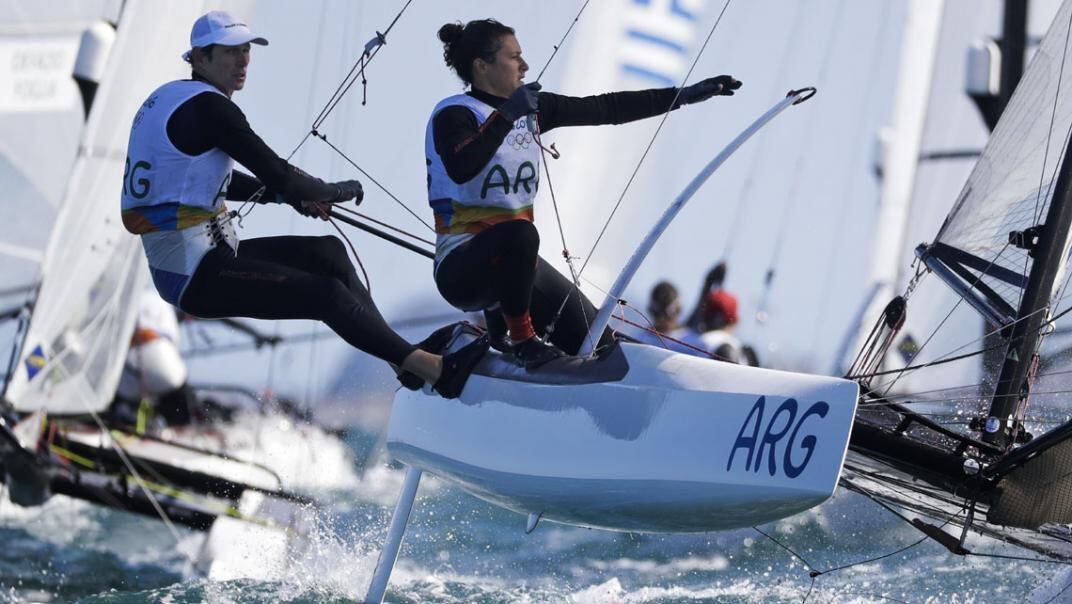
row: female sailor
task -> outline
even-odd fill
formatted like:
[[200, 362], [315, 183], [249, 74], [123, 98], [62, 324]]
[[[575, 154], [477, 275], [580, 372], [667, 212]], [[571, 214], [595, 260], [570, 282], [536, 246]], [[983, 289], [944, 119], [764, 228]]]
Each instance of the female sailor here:
[[[456, 397], [487, 344], [479, 340], [445, 358], [410, 345], [387, 325], [357, 275], [342, 243], [334, 237], [273, 236], [239, 242], [223, 200], [248, 200], [263, 190], [259, 200], [288, 203], [304, 214], [325, 216], [328, 204], [363, 199], [358, 181], [327, 183], [306, 174], [276, 155], [252, 129], [230, 96], [244, 87], [250, 58], [250, 43], [266, 45], [266, 39], [254, 35], [244, 23], [224, 11], [212, 11], [196, 20], [191, 31], [191, 50], [183, 55], [192, 67], [192, 79], [167, 82], [152, 93], [137, 112], [131, 129], [122, 195], [122, 218], [127, 230], [142, 237], [154, 284], [163, 298], [191, 315], [204, 318], [312, 319], [322, 321], [350, 344], [430, 383], [443, 397]], [[233, 170], [236, 160], [254, 173], [255, 178]]]
[[[528, 117], [533, 113], [540, 133], [564, 126], [620, 124], [665, 113], [668, 109], [705, 100], [717, 95], [732, 95], [742, 84], [726, 74], [680, 89], [670, 88], [611, 93], [581, 98], [541, 92], [539, 83], [523, 84], [528, 67], [512, 28], [490, 19], [445, 24], [437, 33], [444, 46], [444, 60], [470, 88], [469, 92], [448, 97], [435, 106], [427, 127], [425, 144], [429, 201], [435, 216], [437, 234], [435, 280], [439, 291], [450, 304], [467, 311], [485, 310], [493, 347], [510, 350], [519, 365], [531, 369], [579, 349], [595, 311], [590, 303], [568, 281], [538, 255], [540, 237], [533, 223], [533, 205], [539, 181], [540, 154]], [[556, 326], [547, 343], [538, 336], [554, 318]]]

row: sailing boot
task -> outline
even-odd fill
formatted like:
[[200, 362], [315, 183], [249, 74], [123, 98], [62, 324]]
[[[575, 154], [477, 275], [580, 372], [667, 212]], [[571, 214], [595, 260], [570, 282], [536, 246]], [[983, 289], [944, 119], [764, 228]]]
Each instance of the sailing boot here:
[[485, 334], [466, 346], [454, 352], [444, 356], [442, 360], [442, 369], [440, 377], [433, 386], [433, 389], [443, 397], [448, 399], [457, 398], [462, 391], [472, 371], [489, 348], [489, 337]]
[[[449, 344], [457, 328], [457, 324], [450, 324], [436, 330], [423, 340], [417, 344], [417, 348], [429, 353], [438, 354]], [[398, 381], [406, 388], [413, 391], [419, 390], [425, 382], [417, 375], [407, 371], [400, 371], [397, 376]]]
[[533, 370], [553, 360], [566, 357], [564, 352], [549, 342], [545, 342], [538, 336], [533, 336], [512, 346], [512, 351], [515, 363], [527, 370]]
[[507, 354], [512, 352], [512, 348], [507, 333], [508, 327], [500, 308], [497, 304], [495, 307], [483, 310], [486, 326], [490, 341], [490, 346], [503, 354]]

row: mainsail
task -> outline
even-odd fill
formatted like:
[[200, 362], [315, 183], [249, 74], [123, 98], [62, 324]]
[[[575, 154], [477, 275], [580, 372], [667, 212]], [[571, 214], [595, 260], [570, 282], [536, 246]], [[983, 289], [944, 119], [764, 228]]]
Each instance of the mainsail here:
[[948, 268], [937, 272], [943, 279], [963, 290], [975, 290], [970, 299], [978, 310], [995, 325], [1008, 325], [1014, 321], [1034, 260], [1030, 252], [1044, 218], [1052, 200], [1058, 170], [1062, 163], [1072, 116], [1072, 85], [1066, 64], [1070, 10], [1067, 2], [1060, 10], [1000, 121], [936, 239], [926, 250], [934, 265]]
[[26, 300], [38, 278], [39, 266], [76, 152], [84, 122], [78, 87], [71, 76], [80, 52], [80, 36], [92, 25], [107, 27], [102, 20], [114, 21], [118, 10], [115, 2], [65, 0], [50, 3], [22, 4], [15, 10], [5, 10], [0, 16], [0, 180], [3, 184], [3, 206], [5, 213], [5, 227], [0, 234], [0, 273], [3, 277], [0, 293], [0, 311]]

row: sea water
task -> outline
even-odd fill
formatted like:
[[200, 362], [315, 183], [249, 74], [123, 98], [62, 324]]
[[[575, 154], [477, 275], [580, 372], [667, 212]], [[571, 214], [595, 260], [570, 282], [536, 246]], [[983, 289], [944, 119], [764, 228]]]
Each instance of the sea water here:
[[[822, 507], [755, 529], [692, 535], [645, 535], [583, 529], [542, 522], [532, 534], [524, 534], [526, 517], [493, 507], [433, 477], [425, 475], [386, 598], [387, 602], [410, 603], [590, 602], [594, 603], [807, 602], [867, 602], [960, 603], [1001, 601], [1072, 601], [1072, 587], [1064, 565], [1020, 560], [955, 556], [863, 496], [841, 491]], [[187, 573], [188, 557], [196, 553], [202, 534], [181, 528], [172, 534], [161, 522], [57, 496], [39, 508], [18, 508], [4, 498], [0, 504], [0, 603], [47, 602], [122, 603], [151, 602], [181, 603], [344, 602], [360, 599], [368, 586], [404, 472], [400, 469], [377, 464], [346, 488], [316, 493], [323, 503], [310, 549], [274, 572], [272, 580], [211, 581]], [[1030, 552], [979, 541], [968, 545], [982, 551], [1026, 557]], [[356, 448], [369, 437], [358, 434], [351, 440]], [[830, 571], [812, 578], [810, 571]]]

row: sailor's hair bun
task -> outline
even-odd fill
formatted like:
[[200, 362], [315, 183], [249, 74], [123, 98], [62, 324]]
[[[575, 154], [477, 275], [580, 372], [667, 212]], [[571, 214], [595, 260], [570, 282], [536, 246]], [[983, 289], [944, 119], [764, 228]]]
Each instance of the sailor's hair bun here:
[[505, 35], [513, 35], [515, 30], [493, 19], [472, 20], [463, 26], [460, 22], [447, 23], [438, 30], [438, 37], [444, 46], [444, 60], [447, 66], [454, 69], [458, 76], [467, 84], [472, 84], [472, 65], [474, 60], [478, 58], [492, 64], [501, 45], [501, 38]]

